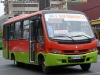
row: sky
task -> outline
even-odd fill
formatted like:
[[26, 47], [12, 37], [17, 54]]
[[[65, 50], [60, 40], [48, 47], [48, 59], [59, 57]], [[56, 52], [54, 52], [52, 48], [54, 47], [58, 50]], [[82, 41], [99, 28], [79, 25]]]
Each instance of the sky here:
[[4, 4], [2, 3], [0, 3], [0, 15], [1, 17], [4, 13]]

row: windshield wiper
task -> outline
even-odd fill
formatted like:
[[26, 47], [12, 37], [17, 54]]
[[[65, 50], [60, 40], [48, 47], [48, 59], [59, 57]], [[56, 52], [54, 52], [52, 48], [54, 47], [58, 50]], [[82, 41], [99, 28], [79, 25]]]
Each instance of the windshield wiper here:
[[77, 35], [75, 36], [71, 36], [74, 37], [79, 37], [83, 36], [86, 37], [91, 41], [91, 37], [90, 39], [88, 36], [82, 35]]
[[66, 37], [70, 38], [74, 43], [75, 41], [72, 37], [66, 36], [53, 36], [56, 37]]

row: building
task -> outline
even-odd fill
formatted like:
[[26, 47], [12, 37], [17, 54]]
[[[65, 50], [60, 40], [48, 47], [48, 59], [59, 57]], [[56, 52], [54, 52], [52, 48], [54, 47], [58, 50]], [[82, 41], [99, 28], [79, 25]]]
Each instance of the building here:
[[13, 16], [11, 17], [16, 16], [20, 14], [25, 14], [32, 13], [37, 11], [42, 10], [45, 8], [49, 7], [53, 7], [57, 5], [59, 5], [54, 9], [56, 9], [57, 7], [57, 10], [60, 5], [58, 4], [63, 4], [61, 3], [66, 2], [68, 3], [62, 6], [64, 9], [64, 10], [69, 9], [71, 9], [69, 8], [73, 5], [78, 5], [82, 4], [78, 2], [80, 2], [80, 0], [5, 0], [4, 3], [4, 7], [5, 5], [4, 10], [5, 14], [4, 15], [0, 17], [0, 23], [2, 27], [3, 22], [7, 21], [8, 20], [10, 15], [11, 15]]
[[11, 15], [16, 14], [14, 15], [24, 14], [31, 13], [35, 12], [39, 10], [43, 10], [45, 8], [53, 6], [66, 1], [71, 2], [80, 2], [84, 1], [83, 2], [88, 0], [5, 0], [4, 3], [4, 7], [5, 5], [4, 10], [5, 14]]
[[49, 7], [55, 5], [64, 1], [66, 0], [30, 0], [24, 1], [26, 0], [22, 1], [24, 0], [19, 0], [15, 1], [17, 0], [13, 1], [15, 0], [10, 0], [8, 1], [6, 0], [4, 3], [5, 8], [4, 9], [5, 14], [11, 15], [12, 14], [18, 15], [19, 14], [25, 14], [23, 13], [27, 14], [25, 13], [31, 13], [35, 12], [39, 10], [43, 10], [43, 8]]
[[6, 1], [8, 0], [5, 0], [4, 5], [5, 6], [4, 9], [5, 14], [11, 15], [15, 14], [14, 15], [24, 14], [28, 13], [32, 13], [39, 10], [38, 5], [39, 7], [38, 3], [38, 0], [37, 1], [35, 0], [31, 0], [30, 2], [28, 1], [16, 0], [17, 1], [12, 0]]
[[15, 15], [2, 15], [0, 18], [0, 30], [4, 29], [3, 28], [3, 26], [4, 22], [13, 17]]
[[[4, 9], [5, 14], [17, 14], [28, 13], [32, 13], [39, 10], [43, 10], [44, 8], [53, 6], [57, 4], [61, 3], [65, 1], [74, 2], [85, 2], [88, 0], [5, 0], [4, 3], [5, 8]], [[3, 0], [1, 0], [1, 1], [2, 1]]]
[[54, 5], [50, 7], [44, 8], [47, 10], [60, 10], [58, 9], [63, 10], [70, 10], [71, 8], [71, 6], [79, 5], [78, 6], [82, 4], [81, 2], [73, 1], [64, 1], [64, 2]]
[[10, 18], [16, 16], [20, 14], [26, 14], [35, 12], [43, 9], [43, 8], [52, 6], [60, 3], [64, 1], [65, 0], [49, 0], [51, 1], [47, 0], [7, 0], [3, 1], [5, 7], [4, 8], [4, 13], [5, 11], [4, 16], [3, 14], [0, 18], [0, 29], [2, 29], [3, 25], [3, 23], [9, 19]]
[[87, 0], [87, 3], [83, 3], [82, 5], [78, 6], [72, 6], [71, 8], [72, 10], [76, 10], [84, 12], [89, 19], [92, 20], [99, 19], [100, 17], [100, 0]]

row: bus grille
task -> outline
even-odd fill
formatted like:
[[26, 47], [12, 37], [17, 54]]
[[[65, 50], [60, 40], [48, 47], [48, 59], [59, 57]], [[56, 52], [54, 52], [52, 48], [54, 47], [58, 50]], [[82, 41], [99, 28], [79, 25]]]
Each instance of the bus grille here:
[[86, 60], [84, 59], [75, 59], [73, 60], [68, 60], [69, 63], [72, 63], [83, 62]]
[[85, 50], [63, 50], [64, 54], [84, 54], [88, 52], [88, 49], [83, 49]]

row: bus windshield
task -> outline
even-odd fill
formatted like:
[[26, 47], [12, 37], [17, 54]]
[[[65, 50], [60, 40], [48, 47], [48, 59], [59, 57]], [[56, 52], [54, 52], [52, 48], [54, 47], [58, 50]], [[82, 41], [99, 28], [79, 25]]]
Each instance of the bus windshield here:
[[51, 39], [55, 39], [68, 40], [73, 40], [71, 39], [76, 40], [81, 40], [94, 38], [94, 33], [93, 35], [92, 29], [88, 21], [84, 15], [80, 14], [76, 14], [62, 13], [48, 13], [50, 14], [45, 14], [46, 25], [47, 29], [48, 35]]

